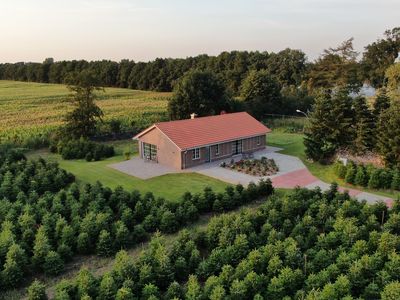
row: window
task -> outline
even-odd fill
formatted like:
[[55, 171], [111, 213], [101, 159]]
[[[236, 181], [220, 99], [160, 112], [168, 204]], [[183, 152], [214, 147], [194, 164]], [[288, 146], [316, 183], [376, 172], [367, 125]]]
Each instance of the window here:
[[218, 143], [215, 147], [215, 155], [219, 155], [220, 153], [219, 145]]
[[144, 143], [143, 144], [143, 155], [145, 159], [150, 160], [156, 161], [157, 159], [157, 146], [152, 144]]
[[256, 137], [257, 145], [260, 145], [261, 143], [261, 141], [260, 136], [258, 136]]
[[193, 150], [193, 155], [192, 159], [195, 160], [200, 158], [200, 148], [196, 148], [194, 149]]

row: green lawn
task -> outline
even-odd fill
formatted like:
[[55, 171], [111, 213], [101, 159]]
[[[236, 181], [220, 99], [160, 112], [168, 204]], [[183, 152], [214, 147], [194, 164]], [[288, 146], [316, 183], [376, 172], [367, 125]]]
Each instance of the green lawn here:
[[344, 187], [350, 188], [354, 188], [379, 195], [394, 198], [400, 197], [400, 193], [389, 190], [374, 190], [358, 186], [355, 186], [348, 184], [336, 176], [333, 169], [333, 165], [325, 165], [307, 160], [304, 152], [305, 148], [303, 142], [303, 135], [296, 133], [285, 133], [278, 129], [270, 133], [267, 137], [267, 145], [283, 148], [283, 150], [279, 153], [286, 154], [296, 156], [300, 158], [313, 175], [317, 177], [325, 182], [329, 183], [336, 182], [340, 185]]
[[228, 184], [224, 182], [196, 173], [185, 173], [169, 174], [145, 180], [125, 174], [109, 167], [108, 165], [124, 160], [123, 153], [126, 149], [130, 148], [132, 152], [137, 153], [137, 144], [131, 140], [113, 142], [117, 155], [111, 158], [95, 162], [87, 162], [84, 160], [63, 160], [59, 155], [50, 153], [46, 150], [33, 151], [26, 154], [30, 158], [36, 158], [40, 156], [52, 161], [57, 161], [62, 168], [74, 174], [80, 183], [93, 183], [99, 181], [106, 186], [113, 188], [120, 186], [129, 191], [136, 189], [142, 193], [153, 192], [156, 196], [163, 197], [171, 201], [179, 201], [181, 195], [188, 191], [192, 193], [200, 192], [207, 186], [211, 187], [214, 191], [219, 192], [223, 191]]

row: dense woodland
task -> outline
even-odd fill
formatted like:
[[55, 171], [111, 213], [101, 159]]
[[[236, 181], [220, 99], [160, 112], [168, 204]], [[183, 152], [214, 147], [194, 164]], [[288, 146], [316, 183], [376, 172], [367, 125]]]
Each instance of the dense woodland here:
[[[102, 276], [96, 276], [83, 267], [74, 279], [62, 281], [57, 285], [55, 299], [214, 299], [311, 299], [327, 300], [338, 299], [398, 299], [400, 295], [400, 258], [399, 219], [400, 207], [397, 201], [390, 211], [384, 203], [370, 205], [350, 198], [348, 194], [338, 193], [335, 185], [330, 190], [323, 193], [319, 190], [296, 189], [293, 193], [283, 197], [275, 196], [269, 197], [259, 210], [214, 217], [203, 232], [190, 233], [184, 229], [171, 247], [167, 247], [163, 238], [156, 234], [151, 241], [149, 249], [144, 251], [138, 258], [131, 257], [123, 250], [117, 254], [114, 267]], [[36, 282], [30, 289], [31, 294], [38, 293], [44, 288]]]
[[400, 51], [400, 27], [385, 32], [383, 37], [366, 46], [360, 60], [358, 53], [352, 49], [352, 38], [335, 48], [326, 49], [320, 57], [313, 62], [308, 61], [304, 52], [296, 49], [286, 49], [277, 53], [238, 51], [224, 52], [217, 56], [202, 55], [179, 59], [165, 58], [159, 58], [149, 62], [136, 62], [129, 60], [123, 60], [119, 62], [109, 61], [87, 61], [83, 60], [65, 61], [55, 61], [51, 58], [46, 59], [43, 63], [6, 63], [0, 64], [0, 79], [52, 83], [64, 83], [68, 75], [72, 72], [80, 72], [84, 70], [91, 70], [97, 74], [102, 86], [120, 87], [144, 90], [172, 91], [177, 80], [190, 70], [206, 70], [218, 75], [232, 95], [238, 95], [241, 83], [251, 70], [264, 70], [273, 75], [282, 86], [296, 86], [305, 85], [309, 88], [324, 87], [331, 87], [340, 84], [347, 84], [355, 88], [360, 87], [365, 81], [377, 89], [385, 84], [385, 71], [394, 62]]

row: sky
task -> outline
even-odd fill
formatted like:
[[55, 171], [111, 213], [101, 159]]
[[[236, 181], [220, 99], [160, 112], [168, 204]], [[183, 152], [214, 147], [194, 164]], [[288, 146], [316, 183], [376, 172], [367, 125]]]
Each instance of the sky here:
[[56, 60], [84, 59], [88, 60], [109, 59], [118, 61], [125, 58], [137, 61], [146, 61], [161, 57], [184, 57], [202, 54], [216, 55], [223, 51], [239, 50], [276, 52], [286, 48], [301, 49], [305, 52], [310, 60], [317, 58], [325, 48], [336, 46], [346, 39], [354, 36], [354, 45], [357, 51], [362, 51], [364, 46], [383, 36], [384, 31], [400, 25], [400, 0], [82, 0], [0, 0], [0, 62], [36, 61], [41, 62], [47, 57], [52, 57]]

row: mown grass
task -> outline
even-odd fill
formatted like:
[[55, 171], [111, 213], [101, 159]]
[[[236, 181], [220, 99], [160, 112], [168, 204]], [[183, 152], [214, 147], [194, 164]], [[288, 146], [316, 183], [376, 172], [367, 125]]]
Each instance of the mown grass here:
[[180, 197], [186, 192], [196, 193], [201, 192], [207, 185], [217, 192], [222, 192], [228, 184], [219, 180], [203, 175], [195, 173], [183, 173], [169, 174], [145, 180], [125, 174], [114, 169], [108, 165], [125, 160], [123, 153], [127, 148], [135, 155], [137, 152], [137, 143], [131, 140], [109, 142], [114, 145], [116, 152], [116, 156], [101, 161], [93, 162], [88, 162], [84, 160], [63, 160], [60, 155], [51, 153], [47, 150], [32, 151], [26, 154], [30, 158], [38, 158], [40, 156], [49, 160], [58, 162], [61, 167], [75, 175], [79, 183], [89, 183], [93, 184], [99, 181], [104, 185], [113, 188], [120, 186], [129, 191], [136, 189], [142, 193], [151, 192], [155, 195], [171, 201], [180, 201]]
[[284, 149], [279, 153], [296, 156], [300, 158], [313, 175], [325, 182], [330, 183], [336, 182], [341, 186], [349, 188], [354, 188], [386, 197], [395, 198], [400, 197], [400, 193], [392, 190], [379, 190], [369, 189], [364, 187], [352, 185], [337, 177], [334, 171], [333, 165], [325, 165], [307, 160], [305, 153], [305, 147], [303, 142], [304, 136], [303, 134], [295, 133], [287, 133], [278, 129], [267, 135], [267, 145], [278, 147]]
[[[46, 135], [51, 131], [61, 125], [66, 114], [72, 107], [69, 101], [70, 92], [65, 85], [57, 84], [47, 84], [23, 82], [9, 81], [0, 80], [0, 141], [19, 141], [34, 136]], [[107, 88], [102, 92], [97, 92], [98, 96], [98, 104], [104, 112], [104, 121], [115, 118], [120, 119], [124, 125], [129, 126], [133, 124], [140, 127], [143, 123], [146, 126], [155, 121], [165, 118], [167, 103], [171, 93], [152, 92], [118, 88]]]

